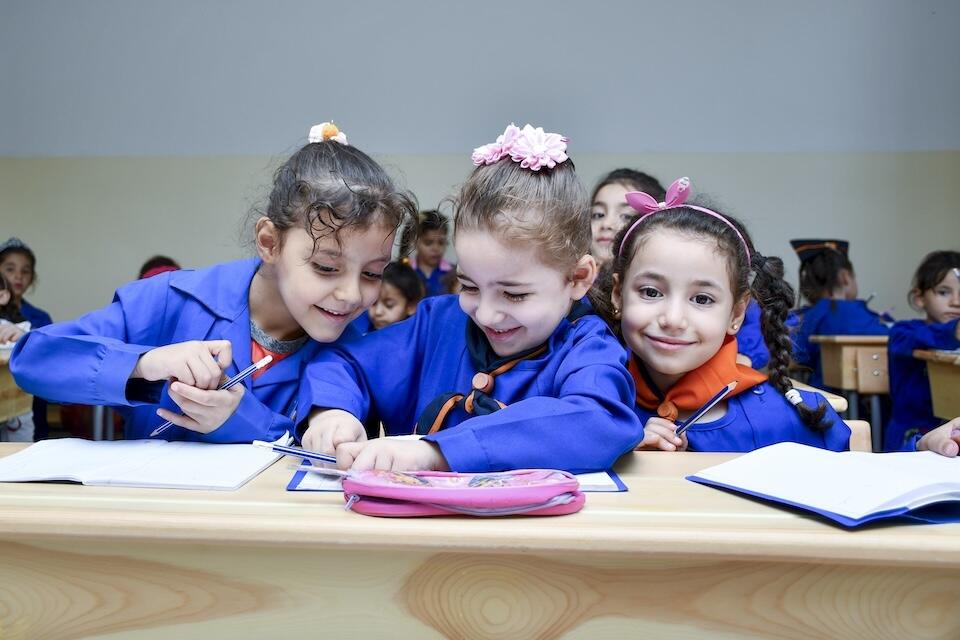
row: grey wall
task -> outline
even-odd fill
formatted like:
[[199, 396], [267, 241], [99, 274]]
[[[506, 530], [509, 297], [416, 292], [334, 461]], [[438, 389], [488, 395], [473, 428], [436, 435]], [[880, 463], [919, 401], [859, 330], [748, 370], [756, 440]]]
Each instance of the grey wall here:
[[316, 120], [337, 119], [364, 149], [387, 154], [460, 153], [487, 140], [508, 121], [533, 122], [569, 135], [573, 153], [800, 151], [898, 151], [960, 148], [960, 37], [960, 3], [953, 0], [809, 0], [665, 0], [649, 2], [386, 1], [122, 0], [1, 0], [0, 13], [0, 155], [120, 155], [271, 154], [293, 146]]

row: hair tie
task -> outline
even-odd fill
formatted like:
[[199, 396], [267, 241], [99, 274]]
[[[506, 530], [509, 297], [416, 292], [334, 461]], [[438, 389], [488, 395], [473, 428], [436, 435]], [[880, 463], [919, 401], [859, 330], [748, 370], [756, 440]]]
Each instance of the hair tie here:
[[784, 394], [786, 398], [791, 405], [796, 406], [802, 404], [803, 400], [801, 395], [799, 391], [793, 388], [791, 388]]
[[522, 167], [536, 172], [545, 167], [552, 169], [569, 158], [566, 153], [568, 138], [555, 133], [546, 133], [542, 127], [533, 128], [529, 123], [522, 129], [511, 123], [495, 141], [477, 148], [472, 153], [472, 162], [477, 166], [493, 164], [508, 156]]
[[732, 229], [741, 242], [746, 254], [747, 263], [751, 264], [751, 252], [744, 236], [725, 216], [706, 208], [694, 205], [686, 204], [690, 189], [690, 178], [682, 177], [673, 182], [668, 189], [664, 202], [657, 202], [655, 198], [644, 192], [630, 192], [625, 195], [626, 202], [634, 209], [642, 214], [630, 227], [625, 234], [618, 250], [618, 255], [622, 255], [623, 249], [631, 233], [647, 218], [657, 213], [671, 210], [682, 206], [710, 216], [722, 222]]
[[768, 259], [767, 257], [761, 254], [757, 253], [755, 256], [755, 262], [754, 271], [758, 273], [762, 271], [764, 268]]
[[308, 136], [309, 143], [317, 143], [329, 140], [333, 140], [348, 147], [347, 137], [333, 122], [324, 122], [311, 127]]

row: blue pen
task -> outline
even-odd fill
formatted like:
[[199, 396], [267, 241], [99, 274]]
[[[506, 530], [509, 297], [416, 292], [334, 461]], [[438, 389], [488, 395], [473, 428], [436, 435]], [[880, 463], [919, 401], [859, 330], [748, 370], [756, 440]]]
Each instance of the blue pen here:
[[298, 457], [309, 460], [313, 460], [330, 463], [336, 463], [336, 456], [305, 449], [286, 446], [263, 441], [253, 441], [252, 444], [257, 447], [270, 449], [276, 452]]
[[737, 386], [738, 382], [734, 381], [724, 387], [699, 409], [687, 419], [678, 425], [675, 431], [675, 435], [679, 436], [689, 427], [699, 420], [712, 408], [730, 393]]
[[[268, 355], [262, 359], [246, 368], [222, 384], [217, 390], [227, 390], [240, 383], [248, 377], [268, 364], [272, 361], [273, 357]], [[174, 424], [173, 422], [167, 421], [152, 432], [149, 437], [155, 437]]]

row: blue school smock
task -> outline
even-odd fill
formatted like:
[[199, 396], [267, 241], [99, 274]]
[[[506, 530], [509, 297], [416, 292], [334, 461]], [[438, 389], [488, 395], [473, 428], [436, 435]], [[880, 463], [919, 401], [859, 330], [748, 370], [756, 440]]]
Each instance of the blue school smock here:
[[912, 354], [915, 349], [930, 349], [951, 350], [960, 348], [956, 335], [957, 320], [944, 323], [929, 323], [917, 319], [897, 322], [891, 329], [888, 347], [888, 366], [892, 407], [891, 416], [886, 428], [884, 450], [900, 450], [909, 431], [915, 430], [923, 434], [956, 416], [935, 416], [933, 412], [931, 390], [925, 361], [915, 358]]
[[21, 313], [31, 324], [31, 329], [35, 329], [52, 324], [52, 318], [47, 312], [32, 305], [24, 299], [21, 299]]
[[739, 353], [745, 355], [750, 358], [752, 368], [761, 369], [769, 362], [770, 356], [769, 351], [763, 339], [761, 328], [761, 310], [757, 301], [750, 299], [742, 325], [736, 335]]
[[[31, 332], [18, 342], [9, 365], [18, 385], [26, 391], [59, 402], [113, 406], [125, 417], [125, 434], [128, 439], [145, 438], [164, 421], [155, 413], [158, 405], [179, 413], [178, 407], [167, 395], [167, 384], [132, 381], [128, 398], [128, 380], [140, 356], [153, 348], [190, 340], [231, 340], [233, 362], [224, 374], [230, 377], [251, 364], [251, 341], [248, 299], [250, 283], [261, 262], [256, 258], [216, 265], [199, 271], [183, 270], [170, 272], [127, 284], [116, 291], [112, 304], [68, 322], [56, 323]], [[165, 439], [228, 443], [249, 442], [255, 439], [272, 441], [293, 430], [293, 416], [303, 364], [316, 354], [320, 344], [310, 340], [299, 350], [268, 369], [255, 380], [251, 377], [242, 382], [247, 389], [236, 411], [222, 426], [205, 435], [173, 425], [158, 437]]]
[[[443, 429], [424, 438], [438, 445], [452, 471], [479, 472], [523, 468], [556, 468], [575, 472], [608, 469], [620, 455], [634, 447], [642, 437], [642, 427], [631, 409], [636, 391], [626, 367], [626, 352], [599, 317], [590, 313], [573, 322], [564, 318], [548, 340], [545, 354], [518, 362], [515, 367], [497, 376], [490, 395], [508, 406], [487, 415], [471, 415], [458, 408], [448, 414]], [[321, 353], [307, 368], [300, 395], [301, 419], [308, 417], [310, 408], [346, 410], [365, 423], [374, 417], [382, 421], [388, 435], [412, 434], [425, 407], [445, 392], [469, 393], [476, 370], [468, 351], [466, 332], [470, 319], [461, 309], [455, 294], [425, 299], [410, 318], [358, 339], [345, 340]]]
[[374, 330], [371, 318], [370, 320], [369, 310], [366, 310], [359, 316], [349, 324], [359, 335], [364, 335]]
[[822, 299], [814, 305], [804, 310], [800, 324], [794, 338], [794, 359], [799, 364], [812, 368], [809, 384], [822, 389], [823, 383], [819, 344], [810, 342], [809, 338], [813, 335], [888, 335], [889, 329], [878, 314], [869, 309], [864, 300], [840, 300]]
[[[826, 404], [825, 418], [832, 421], [831, 426], [824, 432], [815, 431], [804, 423], [795, 408], [767, 381], [727, 400], [727, 413], [713, 422], [697, 422], [686, 430], [689, 450], [704, 452], [746, 452], [780, 442], [793, 442], [835, 451], [849, 450], [850, 429], [823, 397], [814, 392], [800, 391], [804, 403], [811, 407]], [[656, 411], [634, 405], [635, 411], [643, 424], [656, 415]]]

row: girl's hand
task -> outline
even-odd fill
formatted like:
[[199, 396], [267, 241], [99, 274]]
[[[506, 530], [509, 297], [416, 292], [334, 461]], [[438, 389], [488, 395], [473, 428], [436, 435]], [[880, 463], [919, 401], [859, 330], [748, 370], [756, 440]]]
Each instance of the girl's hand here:
[[12, 324], [0, 324], [0, 344], [11, 342], [15, 342], [26, 333], [23, 330]]
[[130, 377], [154, 381], [170, 379], [177, 380], [189, 386], [205, 390], [215, 390], [220, 385], [223, 372], [232, 362], [232, 344], [227, 340], [214, 340], [212, 341], [192, 341], [173, 344], [151, 350], [142, 355]]
[[685, 433], [679, 436], [675, 435], [677, 424], [659, 417], [651, 417], [644, 427], [644, 438], [635, 450], [649, 450], [682, 451], [686, 450], [688, 446], [687, 438]]
[[341, 444], [336, 450], [338, 468], [345, 470], [360, 471], [371, 469], [398, 471], [433, 470], [448, 471], [449, 467], [438, 446], [433, 443], [424, 441], [395, 440], [387, 438], [379, 438], [368, 442], [349, 442]]
[[177, 381], [170, 384], [169, 395], [180, 408], [183, 416], [162, 408], [157, 409], [157, 415], [177, 425], [201, 433], [208, 433], [220, 427], [235, 411], [245, 392], [245, 387], [240, 383], [227, 390], [208, 390], [197, 388]]
[[367, 441], [366, 431], [362, 423], [352, 414], [346, 411], [334, 409], [315, 412], [308, 420], [308, 427], [302, 437], [302, 448], [333, 454], [341, 444]]
[[925, 434], [918, 442], [917, 446], [917, 450], [928, 450], [933, 451], [947, 457], [956, 457], [960, 451], [960, 416]]

